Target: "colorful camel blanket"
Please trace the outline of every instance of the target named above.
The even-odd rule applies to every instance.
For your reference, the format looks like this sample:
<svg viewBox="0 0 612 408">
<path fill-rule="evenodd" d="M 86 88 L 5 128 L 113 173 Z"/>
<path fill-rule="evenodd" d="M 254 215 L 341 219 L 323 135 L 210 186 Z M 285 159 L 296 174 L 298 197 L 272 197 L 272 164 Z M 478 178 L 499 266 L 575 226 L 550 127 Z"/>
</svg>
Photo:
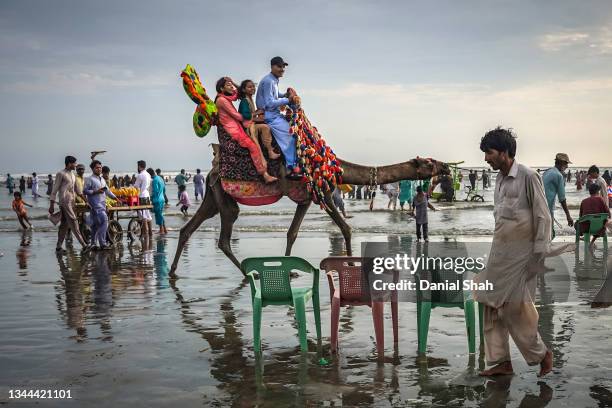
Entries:
<svg viewBox="0 0 612 408">
<path fill-rule="evenodd" d="M 221 126 L 217 126 L 219 145 L 219 173 L 223 190 L 242 205 L 257 206 L 271 204 L 282 198 L 283 193 L 279 182 L 267 184 L 262 181 L 261 177 L 257 172 L 247 149 L 240 146 Z M 287 195 L 290 199 L 299 204 L 305 203 L 310 200 L 309 194 L 302 181 L 289 181 Z M 268 163 L 268 173 L 280 178 L 280 169 L 284 164 L 281 159 L 269 160 L 266 149 L 262 149 Z M 280 150 L 273 139 L 273 146 Z"/>
<path fill-rule="evenodd" d="M 327 144 L 316 128 L 310 123 L 301 107 L 297 107 L 292 110 L 290 124 L 290 134 L 296 135 L 297 155 L 297 167 L 298 173 L 303 175 L 302 180 L 307 183 L 308 191 L 312 196 L 313 201 L 319 204 L 322 209 L 327 208 L 324 199 L 325 192 L 333 192 L 336 185 L 342 184 L 342 175 L 343 171 L 340 163 L 333 151 Z"/>
</svg>

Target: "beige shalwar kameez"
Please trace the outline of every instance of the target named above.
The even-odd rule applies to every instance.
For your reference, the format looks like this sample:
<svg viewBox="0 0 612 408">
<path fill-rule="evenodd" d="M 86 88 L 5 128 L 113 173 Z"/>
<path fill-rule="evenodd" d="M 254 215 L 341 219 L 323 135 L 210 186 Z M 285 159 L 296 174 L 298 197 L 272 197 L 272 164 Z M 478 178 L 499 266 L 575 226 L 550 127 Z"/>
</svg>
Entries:
<svg viewBox="0 0 612 408">
<path fill-rule="evenodd" d="M 75 176 L 72 171 L 65 169 L 57 172 L 50 198 L 51 202 L 56 202 L 56 197 L 59 204 L 61 215 L 61 219 L 58 234 L 57 248 L 60 248 L 70 230 L 72 233 L 81 244 L 83 246 L 87 246 L 80 233 L 76 216 L 74 211 L 75 201 Z"/>
<path fill-rule="evenodd" d="M 538 332 L 538 322 L 539 316 L 534 304 L 536 282 L 533 261 L 533 253 L 545 255 L 549 252 L 552 223 L 540 175 L 526 166 L 519 164 L 515 160 L 507 176 L 499 173 L 496 181 L 494 197 L 494 209 L 495 227 L 492 245 L 486 269 L 475 277 L 476 282 L 491 282 L 494 290 L 474 292 L 475 299 L 485 305 L 484 315 L 485 353 L 488 364 L 498 364 L 510 360 L 509 337 L 510 335 L 529 365 L 539 364 L 545 356 L 547 349 Z"/>
</svg>

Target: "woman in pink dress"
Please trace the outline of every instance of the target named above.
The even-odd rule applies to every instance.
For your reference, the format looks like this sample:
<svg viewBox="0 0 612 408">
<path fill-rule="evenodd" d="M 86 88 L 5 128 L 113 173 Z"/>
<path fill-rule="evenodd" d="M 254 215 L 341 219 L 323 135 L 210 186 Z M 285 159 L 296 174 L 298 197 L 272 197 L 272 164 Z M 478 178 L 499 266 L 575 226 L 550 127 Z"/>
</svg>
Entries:
<svg viewBox="0 0 612 408">
<path fill-rule="evenodd" d="M 238 98 L 237 87 L 230 77 L 223 77 L 217 81 L 216 88 L 218 93 L 215 100 L 218 110 L 218 119 L 219 123 L 231 137 L 234 140 L 241 146 L 248 149 L 252 160 L 258 173 L 263 177 L 266 183 L 277 181 L 277 178 L 270 175 L 267 171 L 267 165 L 260 147 L 246 134 L 245 129 L 251 126 L 251 121 L 243 120 L 242 115 L 238 112 L 233 104 Z"/>
</svg>

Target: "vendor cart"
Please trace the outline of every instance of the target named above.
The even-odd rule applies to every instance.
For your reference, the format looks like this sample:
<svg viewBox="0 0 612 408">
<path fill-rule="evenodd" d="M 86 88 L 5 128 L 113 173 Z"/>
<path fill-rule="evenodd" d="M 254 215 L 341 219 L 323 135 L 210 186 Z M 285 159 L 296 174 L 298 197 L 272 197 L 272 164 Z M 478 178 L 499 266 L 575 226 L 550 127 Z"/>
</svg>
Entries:
<svg viewBox="0 0 612 408">
<path fill-rule="evenodd" d="M 132 241 L 141 236 L 142 229 L 141 226 L 141 220 L 138 215 L 138 210 L 152 210 L 152 205 L 134 205 L 132 206 L 127 206 L 107 207 L 107 211 L 109 220 L 107 235 L 108 240 L 114 245 L 121 242 L 123 238 L 123 228 L 119 220 L 129 220 L 127 227 L 127 238 Z M 77 216 L 80 231 L 84 239 L 89 243 L 91 236 L 91 230 L 89 225 L 85 222 L 84 215 L 90 211 L 89 206 L 82 204 L 77 204 L 76 209 Z"/>
</svg>

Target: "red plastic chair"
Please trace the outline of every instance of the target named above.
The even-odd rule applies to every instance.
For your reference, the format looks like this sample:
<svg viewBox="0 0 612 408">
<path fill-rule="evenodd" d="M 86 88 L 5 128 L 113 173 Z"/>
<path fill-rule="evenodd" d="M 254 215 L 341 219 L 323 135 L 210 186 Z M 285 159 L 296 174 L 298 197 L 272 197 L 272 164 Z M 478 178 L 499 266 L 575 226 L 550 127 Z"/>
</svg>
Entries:
<svg viewBox="0 0 612 408">
<path fill-rule="evenodd" d="M 320 264 L 320 269 L 325 270 L 329 284 L 331 303 L 331 346 L 332 352 L 336 352 L 338 347 L 338 333 L 340 308 L 344 306 L 360 306 L 365 305 L 371 307 L 375 332 L 377 351 L 379 358 L 384 357 L 384 326 L 383 319 L 384 301 L 372 301 L 364 280 L 362 271 L 363 259 L 359 257 L 329 257 L 322 260 Z M 398 314 L 397 295 L 391 297 L 394 344 L 398 344 Z M 334 271 L 337 275 L 338 283 L 337 286 L 334 277 Z"/>
</svg>

